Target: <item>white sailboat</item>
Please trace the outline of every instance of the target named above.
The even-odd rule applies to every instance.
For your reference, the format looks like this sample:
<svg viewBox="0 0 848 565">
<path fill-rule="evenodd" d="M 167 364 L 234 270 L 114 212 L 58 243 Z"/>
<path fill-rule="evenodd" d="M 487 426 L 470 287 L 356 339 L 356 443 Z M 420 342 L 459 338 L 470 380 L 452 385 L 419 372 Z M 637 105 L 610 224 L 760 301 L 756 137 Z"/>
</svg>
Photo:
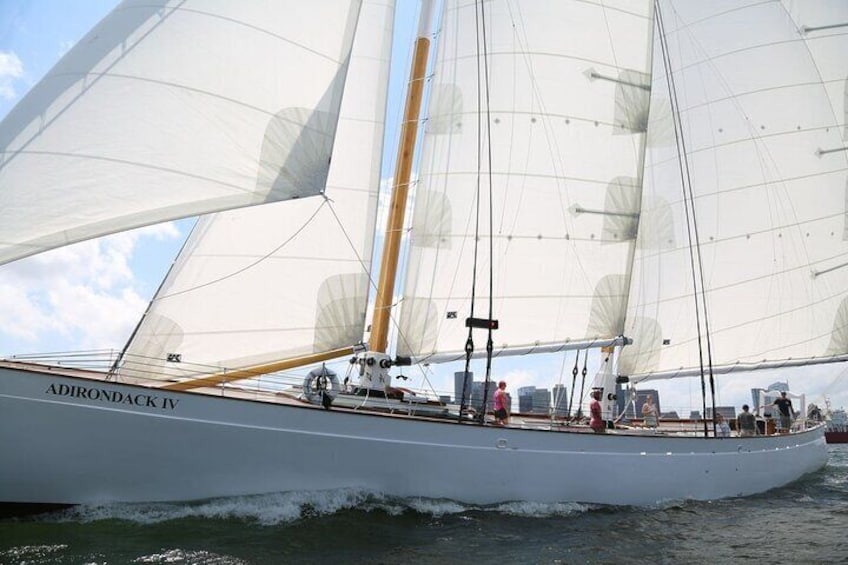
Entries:
<svg viewBox="0 0 848 565">
<path fill-rule="evenodd" d="M 825 465 L 824 427 L 800 425 L 790 433 L 749 438 L 627 430 L 594 433 L 587 427 L 514 420 L 504 427 L 479 422 L 463 409 L 390 386 L 400 364 L 487 358 L 484 347 L 466 348 L 471 335 L 495 356 L 596 348 L 618 352 L 596 381 L 609 394 L 618 374 L 632 381 L 808 364 L 848 360 L 848 247 L 846 236 L 848 4 L 836 1 L 632 1 L 445 0 L 436 18 L 425 5 L 419 28 L 391 209 L 403 213 L 407 192 L 414 192 L 411 220 L 392 212 L 385 235 L 376 227 L 393 4 L 386 0 L 318 2 L 220 3 L 165 0 L 123 3 L 67 54 L 0 124 L 0 257 L 4 263 L 84 239 L 173 218 L 203 214 L 120 358 L 108 372 L 3 359 L 0 369 L 0 502 L 57 504 L 182 500 L 305 489 L 365 488 L 396 496 L 423 496 L 481 503 L 513 500 L 637 504 L 746 495 L 781 486 Z M 424 82 L 429 83 L 416 183 L 410 183 Z M 320 363 L 352 357 L 353 382 L 339 383 Z M 275 374 L 299 367 L 311 372 L 294 387 Z M 371 266 L 375 238 L 385 239 L 383 263 Z M 407 248 L 398 293 L 394 293 L 399 248 Z"/>
</svg>

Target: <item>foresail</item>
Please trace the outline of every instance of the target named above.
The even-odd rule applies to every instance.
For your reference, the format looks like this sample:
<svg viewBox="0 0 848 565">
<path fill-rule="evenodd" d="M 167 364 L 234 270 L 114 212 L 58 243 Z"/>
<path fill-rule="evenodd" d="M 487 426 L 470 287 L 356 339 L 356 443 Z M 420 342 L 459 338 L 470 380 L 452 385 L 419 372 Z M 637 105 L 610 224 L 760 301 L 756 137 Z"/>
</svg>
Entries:
<svg viewBox="0 0 848 565">
<path fill-rule="evenodd" d="M 641 171 L 650 87 L 651 2 L 494 1 L 481 3 L 459 0 L 445 2 L 425 129 L 410 241 L 409 265 L 401 307 L 397 344 L 399 353 L 433 361 L 462 355 L 467 333 L 465 318 L 470 317 L 478 182 L 481 224 L 474 316 L 488 318 L 489 266 L 494 268 L 493 315 L 501 325 L 494 335 L 496 351 L 524 351 L 539 346 L 549 350 L 570 342 L 594 343 L 617 337 L 623 332 L 625 301 L 640 199 Z M 478 75 L 484 82 L 482 57 L 478 68 L 475 10 L 485 9 L 489 89 L 478 96 Z M 488 225 L 490 204 L 493 211 L 493 234 L 490 240 Z M 490 116 L 486 117 L 485 98 L 489 99 Z M 491 147 L 485 142 L 490 127 Z M 491 149 L 491 170 L 486 162 Z"/>
<path fill-rule="evenodd" d="M 797 2 L 660 2 L 665 34 L 657 37 L 645 185 L 626 335 L 634 340 L 619 356 L 620 373 L 644 376 L 696 371 L 711 358 L 713 366 L 754 368 L 842 359 L 848 354 L 848 138 L 846 131 L 846 97 L 848 93 L 848 3 L 826 0 Z M 684 168 L 678 156 L 669 85 L 659 51 L 664 43 L 669 57 L 685 152 Z M 700 249 L 690 248 L 688 224 L 698 237 Z M 684 198 L 684 183 L 691 183 L 693 199 Z M 695 310 L 694 287 L 703 306 Z M 687 222 L 687 205 L 697 226 Z M 699 323 L 703 355 L 699 353 Z"/>
<path fill-rule="evenodd" d="M 89 238 L 175 218 L 317 194 L 324 188 L 354 31 L 360 8 L 359 0 L 329 0 L 307 5 L 299 0 L 264 2 L 210 2 L 199 0 L 127 0 L 106 17 L 31 90 L 0 124 L 0 263 Z"/>
<path fill-rule="evenodd" d="M 137 330 L 125 354 L 121 374 L 141 376 L 187 377 L 246 367 L 353 346 L 362 341 L 369 290 L 369 277 L 379 184 L 393 15 L 393 3 L 365 0 L 359 18 L 325 196 L 228 211 L 201 218 Z"/>
</svg>

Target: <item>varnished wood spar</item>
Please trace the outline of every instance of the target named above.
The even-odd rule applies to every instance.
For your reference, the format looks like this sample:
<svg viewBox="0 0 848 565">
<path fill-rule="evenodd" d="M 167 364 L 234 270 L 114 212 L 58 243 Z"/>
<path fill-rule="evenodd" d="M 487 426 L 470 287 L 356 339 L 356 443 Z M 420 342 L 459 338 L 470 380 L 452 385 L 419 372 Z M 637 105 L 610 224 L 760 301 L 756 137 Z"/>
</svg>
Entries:
<svg viewBox="0 0 848 565">
<path fill-rule="evenodd" d="M 216 374 L 196 379 L 165 385 L 159 388 L 168 390 L 181 391 L 210 386 L 214 386 L 224 383 L 251 378 L 278 371 L 291 369 L 340 357 L 353 354 L 353 347 L 344 348 L 288 359 L 272 363 L 239 369 L 224 373 Z"/>
<path fill-rule="evenodd" d="M 402 129 L 395 176 L 384 244 L 369 345 L 370 351 L 385 352 L 387 347 L 389 323 L 398 263 L 399 254 L 413 160 L 416 137 L 429 51 L 430 40 L 425 37 L 419 37 L 416 42 Z"/>
</svg>

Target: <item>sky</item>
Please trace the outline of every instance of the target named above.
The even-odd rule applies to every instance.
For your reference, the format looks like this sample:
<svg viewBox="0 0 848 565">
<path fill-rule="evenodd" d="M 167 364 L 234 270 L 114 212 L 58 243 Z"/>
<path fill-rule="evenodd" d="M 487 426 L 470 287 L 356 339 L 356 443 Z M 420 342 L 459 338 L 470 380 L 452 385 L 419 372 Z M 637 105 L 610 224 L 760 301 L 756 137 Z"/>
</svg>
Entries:
<svg viewBox="0 0 848 565">
<path fill-rule="evenodd" d="M 65 352 L 83 350 L 121 350 L 194 222 L 190 219 L 153 226 L 69 246 L 0 267 L 0 357 L 24 353 Z M 74 3 L 63 0 L 3 0 L 0 4 L 0 115 L 1 119 L 60 57 L 118 3 L 114 0 L 82 0 Z M 751 402 L 750 388 L 767 386 L 776 380 L 787 381 L 794 392 L 807 394 L 807 401 L 823 405 L 826 395 L 836 408 L 848 405 L 848 368 L 827 366 L 795 369 L 784 373 L 763 370 L 750 378 L 718 377 L 717 405 L 740 405 Z M 570 387 L 574 356 L 544 355 L 534 360 L 524 357 L 495 361 L 493 379 L 508 381 L 511 392 L 527 384 L 550 388 L 558 382 Z M 683 416 L 701 407 L 700 383 L 696 378 L 682 381 L 649 383 L 644 388 L 659 388 L 662 410 L 676 410 Z M 408 74 L 409 48 L 417 6 L 416 0 L 399 0 L 396 29 L 404 32 L 396 41 L 401 50 L 393 58 L 392 78 L 404 82 Z M 402 96 L 391 96 L 387 114 L 388 132 L 384 162 L 384 185 L 389 179 L 398 135 L 396 126 L 402 113 Z M 435 369 L 428 379 L 439 392 L 453 391 L 453 372 L 462 366 L 452 365 Z M 600 365 L 600 353 L 590 353 L 589 372 L 591 378 Z M 391 84 L 389 92 L 399 92 Z"/>
</svg>

